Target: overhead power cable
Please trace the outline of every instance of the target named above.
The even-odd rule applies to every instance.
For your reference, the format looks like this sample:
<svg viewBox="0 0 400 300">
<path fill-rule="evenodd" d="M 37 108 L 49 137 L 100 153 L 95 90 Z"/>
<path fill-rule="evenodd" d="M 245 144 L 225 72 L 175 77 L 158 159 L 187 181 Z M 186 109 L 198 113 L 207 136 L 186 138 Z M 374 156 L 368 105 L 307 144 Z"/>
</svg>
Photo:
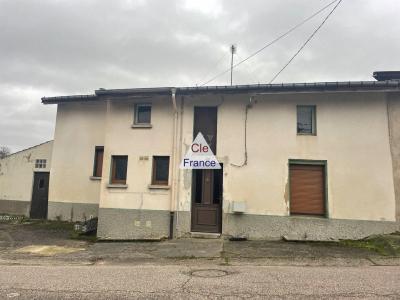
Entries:
<svg viewBox="0 0 400 300">
<path fill-rule="evenodd" d="M 310 41 L 326 22 L 340 4 L 342 1 L 343 0 L 339 0 L 339 1 L 330 12 L 324 19 L 322 22 L 313 32 L 297 51 L 282 68 L 279 72 L 277 72 L 269 82 L 270 85 L 286 68 L 296 57 L 304 48 L 308 43 Z"/>
<path fill-rule="evenodd" d="M 205 76 L 202 76 L 202 80 L 199 82 L 201 82 L 207 78 L 208 76 L 212 74 L 214 70 L 220 66 L 220 64 L 223 60 L 223 59 L 227 58 L 229 53 L 227 52 L 225 52 L 217 61 L 214 65 L 214 68 L 212 70 L 208 70 L 208 71 Z"/>
<path fill-rule="evenodd" d="M 244 62 L 250 59 L 264 50 L 289 34 L 310 20 L 324 11 L 335 3 L 339 1 L 339 2 L 342 0 L 334 0 L 314 13 L 313 14 L 284 33 L 268 43 L 264 46 L 250 55 L 246 58 L 233 65 L 232 68 L 235 68 L 240 65 Z M 229 68 L 224 71 L 218 74 L 209 80 L 199 86 L 203 86 L 213 81 L 217 78 L 227 73 L 228 72 L 230 72 L 231 68 Z"/>
</svg>

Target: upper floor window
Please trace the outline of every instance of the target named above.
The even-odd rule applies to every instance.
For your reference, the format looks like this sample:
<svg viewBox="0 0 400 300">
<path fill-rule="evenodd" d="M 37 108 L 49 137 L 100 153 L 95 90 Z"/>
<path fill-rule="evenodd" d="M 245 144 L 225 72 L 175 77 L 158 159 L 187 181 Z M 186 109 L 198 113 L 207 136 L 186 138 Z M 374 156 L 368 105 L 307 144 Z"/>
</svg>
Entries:
<svg viewBox="0 0 400 300">
<path fill-rule="evenodd" d="M 151 104 L 137 104 L 135 105 L 134 124 L 138 125 L 147 124 L 151 124 Z"/>
<path fill-rule="evenodd" d="M 93 177 L 101 177 L 102 175 L 103 158 L 104 154 L 104 147 L 102 146 L 96 146 L 95 149 L 94 163 L 93 172 Z"/>
<path fill-rule="evenodd" d="M 153 159 L 152 185 L 168 185 L 169 175 L 169 156 L 154 156 Z"/>
<path fill-rule="evenodd" d="M 36 159 L 35 164 L 35 168 L 46 168 L 47 162 L 47 160 L 45 159 Z"/>
<path fill-rule="evenodd" d="M 316 106 L 308 105 L 298 105 L 297 108 L 297 134 L 302 135 L 316 135 Z"/>
<path fill-rule="evenodd" d="M 111 183 L 114 184 L 126 184 L 127 172 L 127 170 L 128 156 L 112 156 L 111 175 Z"/>
</svg>

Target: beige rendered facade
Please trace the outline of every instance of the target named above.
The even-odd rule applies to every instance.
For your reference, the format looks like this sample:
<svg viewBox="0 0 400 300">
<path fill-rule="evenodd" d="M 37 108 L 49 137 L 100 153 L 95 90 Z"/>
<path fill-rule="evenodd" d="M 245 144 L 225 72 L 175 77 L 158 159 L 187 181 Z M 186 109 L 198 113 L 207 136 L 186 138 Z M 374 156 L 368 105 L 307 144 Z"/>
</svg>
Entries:
<svg viewBox="0 0 400 300">
<path fill-rule="evenodd" d="M 45 104 L 57 103 L 58 109 L 52 160 L 49 196 L 49 218 L 59 218 L 67 220 L 82 220 L 95 216 L 99 216 L 98 237 L 105 239 L 157 239 L 171 236 L 178 237 L 190 235 L 194 228 L 204 228 L 192 213 L 204 203 L 197 203 L 194 171 L 179 169 L 179 164 L 194 139 L 195 111 L 200 107 L 217 110 L 216 127 L 216 157 L 223 167 L 220 183 L 222 194 L 220 212 L 214 215 L 220 223 L 219 233 L 225 236 L 256 238 L 279 238 L 283 236 L 293 236 L 300 239 L 321 239 L 358 238 L 373 234 L 399 230 L 399 168 L 400 100 L 398 83 L 385 85 L 368 82 L 334 86 L 294 85 L 285 87 L 280 85 L 207 88 L 100 90 L 94 95 L 43 98 Z M 318 216 L 293 213 L 295 171 L 290 171 L 293 164 L 322 166 L 323 170 L 324 213 Z M 299 106 L 314 107 L 314 134 L 306 135 L 297 133 Z M 155 157 L 169 157 L 168 184 L 154 184 Z M 151 120 L 146 124 L 135 124 L 137 108 L 141 106 L 151 107 Z M 113 160 L 123 156 L 126 169 L 124 182 L 113 183 L 114 177 L 118 175 Z M 101 176 L 94 176 L 94 155 L 96 147 L 104 147 Z M 202 217 L 206 210 L 198 210 L 198 218 Z M 214 199 L 202 208 L 217 203 Z M 241 210 L 235 208 L 239 202 Z"/>
<path fill-rule="evenodd" d="M 105 138 L 104 132 L 105 128 L 106 102 L 92 103 L 79 103 L 60 104 L 57 109 L 56 125 L 54 137 L 58 140 L 54 144 L 54 150 L 52 156 L 52 160 L 54 164 L 52 167 L 49 191 L 49 218 L 75 221 L 84 220 L 97 215 L 100 195 L 101 180 L 92 177 L 93 163 L 93 154 L 96 145 L 103 145 Z"/>
<path fill-rule="evenodd" d="M 39 145 L 14 153 L 0 160 L 0 213 L 4 213 L 29 216 L 31 208 L 31 203 L 34 186 L 34 177 L 35 173 L 45 173 L 50 171 L 53 141 L 49 141 Z"/>
</svg>

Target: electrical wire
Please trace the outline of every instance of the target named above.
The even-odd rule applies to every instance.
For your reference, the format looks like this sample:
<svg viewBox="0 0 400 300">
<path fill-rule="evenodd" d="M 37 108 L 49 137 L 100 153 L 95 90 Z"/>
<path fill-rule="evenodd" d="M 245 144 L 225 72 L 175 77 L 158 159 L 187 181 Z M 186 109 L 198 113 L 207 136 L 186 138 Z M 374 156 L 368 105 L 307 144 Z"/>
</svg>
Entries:
<svg viewBox="0 0 400 300">
<path fill-rule="evenodd" d="M 342 1 L 343 0 L 339 0 L 339 1 L 330 12 L 324 19 L 322 22 L 313 32 L 308 38 L 302 45 L 298 50 L 290 59 L 273 77 L 269 82 L 270 85 L 286 68 L 296 57 L 304 48 L 308 43 L 315 35 L 333 13 L 340 4 Z"/>
<path fill-rule="evenodd" d="M 247 71 L 248 73 L 251 77 L 255 83 L 259 83 L 260 82 L 256 76 L 255 73 L 256 70 L 252 67 L 251 66 L 251 70 L 249 65 L 246 66 L 248 66 Z M 244 60 L 243 59 L 240 55 L 236 53 L 236 55 L 240 60 Z"/>
<path fill-rule="evenodd" d="M 292 32 L 301 26 L 305 23 L 312 19 L 319 14 L 335 3 L 342 0 L 334 0 L 319 10 L 314 13 L 309 17 L 305 19 L 301 22 L 294 26 L 290 29 L 267 44 L 258 50 L 253 53 L 243 60 L 233 65 L 232 68 L 234 68 L 240 65 L 244 62 L 250 59 L 265 49 L 272 45 Z M 217 78 L 225 74 L 231 70 L 231 68 L 230 68 L 218 74 L 209 80 L 199 86 L 203 86 L 213 81 Z"/>
<path fill-rule="evenodd" d="M 250 99 L 250 103 L 246 105 L 245 110 L 244 130 L 244 159 L 243 163 L 239 164 L 236 164 L 232 163 L 229 165 L 240 168 L 246 166 L 248 161 L 247 142 L 247 127 L 248 115 L 248 111 L 251 107 L 251 97 Z"/>
<path fill-rule="evenodd" d="M 225 57 L 226 59 L 229 53 L 227 52 L 225 52 L 217 61 L 214 65 L 214 66 L 213 70 L 211 70 L 210 70 L 205 74 L 207 75 L 202 76 L 200 82 L 201 82 L 207 78 L 212 72 L 214 70 L 218 68 L 220 64 L 223 60 Z"/>
</svg>

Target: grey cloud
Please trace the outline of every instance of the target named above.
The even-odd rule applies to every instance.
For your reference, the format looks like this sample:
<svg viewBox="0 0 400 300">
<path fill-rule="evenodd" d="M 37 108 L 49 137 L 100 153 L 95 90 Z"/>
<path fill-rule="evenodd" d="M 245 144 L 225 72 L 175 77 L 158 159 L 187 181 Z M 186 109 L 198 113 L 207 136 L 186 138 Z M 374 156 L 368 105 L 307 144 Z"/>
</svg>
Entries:
<svg viewBox="0 0 400 300">
<path fill-rule="evenodd" d="M 222 0 L 122 1 L 108 1 L 88 0 L 84 1 L 50 0 L 37 1 L 3 0 L 0 5 L 0 144 L 6 144 L 17 150 L 52 138 L 56 107 L 42 106 L 39 97 L 65 94 L 88 93 L 99 87 L 110 88 L 193 85 L 198 84 L 229 67 L 229 44 L 236 43 L 238 47 L 236 61 L 247 56 L 330 1 L 326 0 L 256 0 L 252 1 Z M 398 38 L 400 2 L 396 0 L 345 0 L 303 52 L 276 81 L 291 82 L 337 80 L 369 80 L 373 70 L 387 70 L 400 69 L 398 56 L 400 45 Z M 234 73 L 235 83 L 240 84 L 268 82 L 298 48 L 319 23 L 327 11 L 302 27 L 292 34 L 237 68 Z M 228 84 L 228 73 L 209 84 Z"/>
</svg>

